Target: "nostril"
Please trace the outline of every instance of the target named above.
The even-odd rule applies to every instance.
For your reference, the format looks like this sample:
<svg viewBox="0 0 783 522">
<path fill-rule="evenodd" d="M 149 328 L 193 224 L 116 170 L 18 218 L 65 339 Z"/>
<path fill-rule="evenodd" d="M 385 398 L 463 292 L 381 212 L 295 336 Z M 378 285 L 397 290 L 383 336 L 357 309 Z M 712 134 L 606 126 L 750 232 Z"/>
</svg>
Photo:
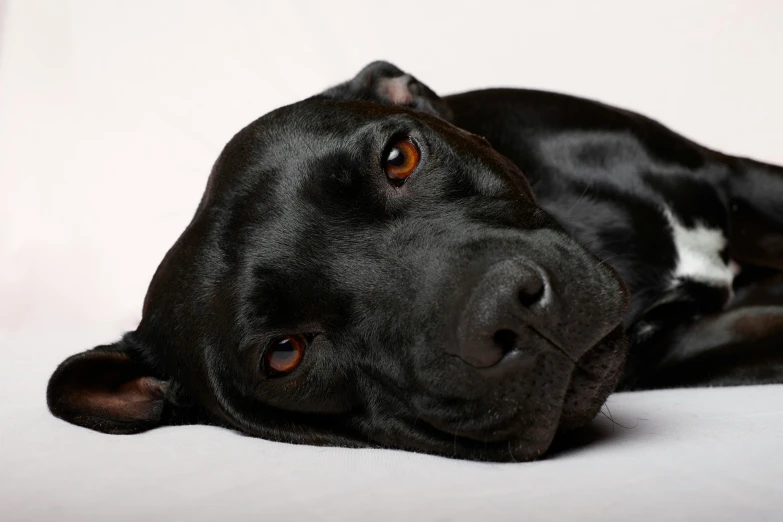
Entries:
<svg viewBox="0 0 783 522">
<path fill-rule="evenodd" d="M 446 352 L 477 368 L 487 368 L 499 363 L 508 355 L 515 357 L 516 352 L 527 345 L 528 329 L 535 329 L 538 324 L 545 330 L 549 315 L 559 313 L 554 301 L 555 295 L 545 271 L 540 267 L 521 259 L 511 258 L 494 263 L 481 274 L 474 285 L 455 309 L 455 325 L 453 341 L 446 344 Z"/>
<path fill-rule="evenodd" d="M 527 280 L 518 293 L 518 298 L 521 304 L 526 307 L 530 307 L 541 301 L 544 295 L 546 285 L 542 279 L 537 277 L 532 279 Z"/>
<path fill-rule="evenodd" d="M 501 350 L 504 355 L 507 354 L 513 350 L 515 346 L 517 338 L 517 334 L 510 330 L 506 329 L 502 329 L 495 332 L 493 336 L 493 343 Z"/>
</svg>

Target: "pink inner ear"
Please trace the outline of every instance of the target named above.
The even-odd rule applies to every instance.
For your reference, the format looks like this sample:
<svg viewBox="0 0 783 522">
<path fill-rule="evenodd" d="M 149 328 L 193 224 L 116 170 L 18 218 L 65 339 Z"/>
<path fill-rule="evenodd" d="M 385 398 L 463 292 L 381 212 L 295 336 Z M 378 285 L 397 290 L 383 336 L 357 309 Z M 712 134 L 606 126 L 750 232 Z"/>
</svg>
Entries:
<svg viewBox="0 0 783 522">
<path fill-rule="evenodd" d="M 79 415 L 97 416 L 115 420 L 147 420 L 160 416 L 167 386 L 166 382 L 147 375 L 143 366 L 131 360 L 123 354 L 105 354 L 94 360 L 87 362 L 73 375 L 69 392 L 64 398 Z"/>
<path fill-rule="evenodd" d="M 116 393 L 125 401 L 130 402 L 144 402 L 152 400 L 159 400 L 164 398 L 166 385 L 161 381 L 152 377 L 139 377 L 121 384 L 118 388 Z"/>
<path fill-rule="evenodd" d="M 151 377 L 137 377 L 122 383 L 116 388 L 105 387 L 93 388 L 87 388 L 74 393 L 71 400 L 76 404 L 81 404 L 82 411 L 119 420 L 146 420 L 159 415 L 162 407 L 162 400 L 165 395 L 165 383 Z"/>
<path fill-rule="evenodd" d="M 410 75 L 404 75 L 394 78 L 385 78 L 379 81 L 379 92 L 384 95 L 393 103 L 397 105 L 407 105 L 413 101 L 413 96 L 408 87 L 410 79 Z"/>
</svg>

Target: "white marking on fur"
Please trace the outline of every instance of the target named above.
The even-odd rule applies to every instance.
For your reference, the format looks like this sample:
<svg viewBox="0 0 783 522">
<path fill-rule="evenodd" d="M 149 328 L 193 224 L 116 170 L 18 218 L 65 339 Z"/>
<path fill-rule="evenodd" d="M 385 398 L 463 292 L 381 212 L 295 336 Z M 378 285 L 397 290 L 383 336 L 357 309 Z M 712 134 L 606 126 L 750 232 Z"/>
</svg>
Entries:
<svg viewBox="0 0 783 522">
<path fill-rule="evenodd" d="M 721 250 L 725 247 L 727 242 L 725 237 L 720 229 L 709 228 L 700 223 L 691 229 L 686 227 L 666 208 L 665 213 L 672 227 L 677 255 L 677 263 L 674 273 L 675 278 L 688 279 L 716 286 L 731 286 L 734 276 L 732 270 L 723 260 L 720 255 Z"/>
</svg>

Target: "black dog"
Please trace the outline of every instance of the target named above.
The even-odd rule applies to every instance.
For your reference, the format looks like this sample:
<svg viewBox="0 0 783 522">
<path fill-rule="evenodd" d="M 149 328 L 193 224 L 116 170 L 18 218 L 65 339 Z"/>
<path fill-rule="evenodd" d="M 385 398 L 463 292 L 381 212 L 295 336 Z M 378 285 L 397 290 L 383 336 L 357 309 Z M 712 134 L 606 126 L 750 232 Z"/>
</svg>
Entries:
<svg viewBox="0 0 783 522">
<path fill-rule="evenodd" d="M 229 142 L 215 165 L 193 221 L 162 261 L 150 285 L 139 327 L 116 342 L 64 360 L 50 380 L 47 399 L 55 416 L 108 433 L 134 433 L 164 424 L 214 423 L 273 440 L 349 446 L 383 446 L 482 460 L 521 460 L 539 457 L 549 447 L 556 432 L 588 423 L 620 380 L 629 337 L 632 351 L 622 381 L 625 387 L 783 381 L 781 268 L 783 261 L 783 169 L 709 151 L 636 114 L 568 96 L 522 90 L 491 90 L 439 98 L 430 89 L 391 65 L 377 61 L 352 80 L 318 96 L 272 112 L 243 129 Z"/>
</svg>

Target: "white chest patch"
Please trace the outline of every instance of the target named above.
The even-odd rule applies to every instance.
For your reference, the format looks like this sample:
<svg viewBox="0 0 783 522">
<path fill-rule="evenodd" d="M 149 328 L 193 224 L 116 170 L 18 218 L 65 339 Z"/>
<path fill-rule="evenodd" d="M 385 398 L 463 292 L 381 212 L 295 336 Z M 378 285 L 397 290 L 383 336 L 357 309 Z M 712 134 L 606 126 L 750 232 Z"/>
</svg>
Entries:
<svg viewBox="0 0 783 522">
<path fill-rule="evenodd" d="M 715 286 L 731 286 L 734 274 L 730 267 L 722 259 L 720 253 L 728 243 L 721 229 L 707 227 L 702 224 L 698 224 L 692 228 L 685 227 L 667 208 L 665 213 L 672 227 L 677 255 L 677 263 L 673 274 L 676 279 L 688 279 Z"/>
</svg>

